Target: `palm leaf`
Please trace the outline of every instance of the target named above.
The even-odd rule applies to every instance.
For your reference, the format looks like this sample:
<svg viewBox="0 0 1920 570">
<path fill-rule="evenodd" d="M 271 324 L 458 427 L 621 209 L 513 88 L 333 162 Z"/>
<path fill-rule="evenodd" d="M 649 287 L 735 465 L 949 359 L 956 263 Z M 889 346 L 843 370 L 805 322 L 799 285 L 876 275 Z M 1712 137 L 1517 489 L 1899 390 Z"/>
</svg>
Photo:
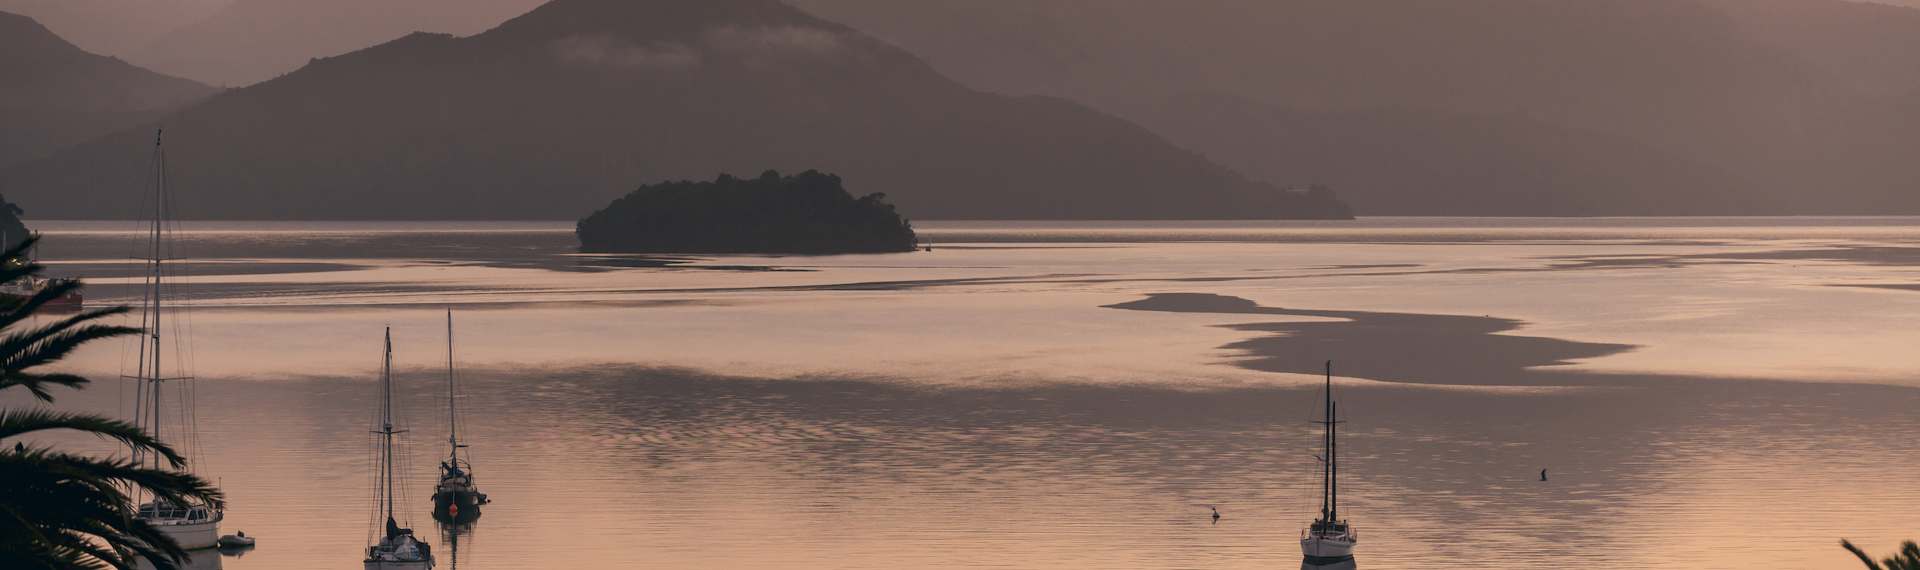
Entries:
<svg viewBox="0 0 1920 570">
<path fill-rule="evenodd" d="M 147 433 L 125 422 L 96 416 L 37 410 L 0 410 L 0 439 L 51 429 L 71 429 L 111 439 L 165 460 L 167 469 L 147 468 L 127 458 L 98 459 L 61 453 L 38 447 L 0 455 L 0 543 L 0 568 L 93 569 L 131 570 L 141 558 L 160 569 L 173 570 L 188 557 L 176 541 L 138 517 L 131 493 L 151 495 L 156 501 L 180 504 L 203 503 L 216 510 L 224 507 L 224 495 L 204 479 L 174 470 L 185 466 L 185 457 Z M 48 388 L 57 385 L 81 390 L 90 381 L 72 374 L 38 373 L 32 369 L 60 360 L 88 341 L 142 332 L 138 329 L 100 324 L 99 319 L 127 312 L 125 306 L 90 311 L 22 331 L 12 330 L 42 306 L 81 287 L 77 281 L 51 281 L 27 298 L 0 297 L 0 330 L 10 331 L 0 338 L 0 390 L 23 386 L 40 401 L 52 402 Z M 0 263 L 0 283 L 37 275 L 43 268 L 36 263 Z M 20 260 L 38 238 L 30 238 L 0 254 L 0 260 Z"/>
<path fill-rule="evenodd" d="M 26 433 L 50 429 L 70 429 L 90 433 L 100 437 L 114 439 L 133 448 L 156 453 L 167 459 L 171 466 L 177 468 L 184 466 L 186 459 L 168 446 L 134 426 L 123 421 L 98 416 L 37 410 L 0 410 L 0 439 L 15 437 Z"/>
<path fill-rule="evenodd" d="M 90 322 L 109 316 L 126 313 L 124 306 L 86 312 L 37 328 L 0 337 L 0 389 L 18 386 L 27 388 L 38 400 L 50 402 L 54 399 L 46 389 L 49 384 L 79 389 L 88 382 L 85 378 L 64 374 L 51 374 L 43 375 L 27 373 L 27 369 L 57 361 L 85 342 L 122 335 L 140 333 L 140 329 L 94 324 Z"/>
<path fill-rule="evenodd" d="M 126 459 L 103 460 L 34 450 L 30 453 L 0 455 L 0 478 L 10 483 L 0 490 L 0 530 L 6 530 L 5 550 L 18 554 L 79 552 L 115 568 L 130 568 L 134 557 L 146 558 L 157 567 L 167 568 L 187 556 L 175 541 L 133 515 L 130 500 L 122 489 L 135 488 L 154 494 L 155 500 L 178 503 L 203 502 L 216 510 L 224 505 L 221 493 L 204 480 L 190 474 L 142 468 Z M 103 550 L 94 541 L 105 544 Z"/>
<path fill-rule="evenodd" d="M 1840 545 L 1861 560 L 1864 565 L 1870 570 L 1920 570 L 1920 546 L 1911 540 L 1904 541 L 1900 550 L 1894 555 L 1877 562 L 1869 555 L 1849 541 L 1843 538 Z"/>
</svg>

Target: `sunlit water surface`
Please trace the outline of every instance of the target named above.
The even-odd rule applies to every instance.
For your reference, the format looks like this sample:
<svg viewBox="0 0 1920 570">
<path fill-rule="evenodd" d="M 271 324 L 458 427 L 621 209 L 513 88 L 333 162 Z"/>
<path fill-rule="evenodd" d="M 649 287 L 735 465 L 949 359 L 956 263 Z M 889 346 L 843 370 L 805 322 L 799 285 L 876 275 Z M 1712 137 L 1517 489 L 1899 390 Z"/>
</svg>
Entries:
<svg viewBox="0 0 1920 570">
<path fill-rule="evenodd" d="M 193 308 L 177 329 L 192 345 L 196 471 L 220 481 L 231 500 L 224 527 L 261 541 L 241 556 L 202 555 L 202 568 L 356 568 L 370 535 L 369 441 L 383 328 L 392 327 L 409 440 L 409 502 L 399 515 L 435 545 L 442 568 L 917 568 L 1274 568 L 1300 564 L 1298 531 L 1318 511 L 1315 415 L 1321 363 L 1332 358 L 1343 419 L 1343 509 L 1360 531 L 1359 568 L 1846 568 L 1858 563 L 1836 545 L 1844 537 L 1880 553 L 1919 533 L 1920 361 L 1920 218 L 1467 219 L 1326 222 L 918 224 L 933 251 L 840 257 L 578 255 L 567 223 L 188 223 L 175 235 L 190 263 L 182 294 Z M 445 449 L 445 310 L 454 311 L 466 434 L 480 487 L 495 500 L 471 527 L 447 529 L 427 519 L 434 466 Z M 90 306 L 126 300 L 128 258 L 145 240 L 124 222 L 51 222 L 40 254 L 55 274 L 87 276 Z M 60 393 L 59 408 L 131 415 L 123 345 L 105 340 L 60 365 L 98 380 L 88 391 Z M 115 448 L 92 439 L 43 436 L 36 442 L 105 455 Z"/>
</svg>

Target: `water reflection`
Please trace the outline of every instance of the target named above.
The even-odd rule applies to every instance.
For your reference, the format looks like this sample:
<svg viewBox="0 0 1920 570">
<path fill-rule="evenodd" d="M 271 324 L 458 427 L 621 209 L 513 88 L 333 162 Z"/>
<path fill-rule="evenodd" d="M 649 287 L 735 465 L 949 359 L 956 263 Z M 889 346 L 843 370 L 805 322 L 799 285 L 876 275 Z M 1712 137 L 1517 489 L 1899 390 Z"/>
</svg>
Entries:
<svg viewBox="0 0 1920 570">
<path fill-rule="evenodd" d="M 1345 560 L 1336 562 L 1317 562 L 1310 560 L 1303 561 L 1302 570 L 1355 570 L 1357 567 L 1355 559 L 1349 558 Z"/>
<path fill-rule="evenodd" d="M 1810 250 L 1808 244 L 1673 242 L 1691 232 L 1608 230 L 1584 238 L 1652 241 L 1467 244 L 1434 241 L 1568 239 L 1568 231 L 1442 231 L 1416 245 L 1405 232 L 1373 232 L 1363 242 L 1276 247 L 1259 243 L 946 246 L 926 255 L 703 259 L 622 265 L 573 255 L 565 231 L 324 235 L 200 234 L 196 254 L 229 258 L 197 283 L 208 296 L 194 326 L 203 344 L 200 424 L 211 461 L 232 497 L 231 522 L 276 538 L 264 549 L 225 561 L 235 570 L 351 567 L 366 544 L 362 497 L 365 471 L 357 467 L 369 394 L 366 330 L 415 328 L 395 350 L 420 357 L 400 375 L 416 411 L 438 418 L 444 304 L 475 306 L 470 387 L 473 427 L 498 502 L 482 549 L 472 524 L 440 524 L 440 564 L 492 569 L 617 566 L 830 568 L 925 567 L 1273 568 L 1301 556 L 1292 538 L 1314 511 L 1313 393 L 1275 380 L 1335 357 L 1357 376 L 1404 383 L 1354 382 L 1341 390 L 1342 410 L 1351 410 L 1351 512 L 1367 526 L 1369 565 L 1400 568 L 1646 567 L 1644 544 L 1673 545 L 1657 568 L 1820 567 L 1849 563 L 1836 538 L 1896 542 L 1920 521 L 1910 459 L 1920 452 L 1920 391 L 1910 387 L 1780 383 L 1643 375 L 1630 382 L 1577 381 L 1558 364 L 1681 353 L 1687 366 L 1732 378 L 1786 362 L 1785 377 L 1878 353 L 1877 370 L 1912 371 L 1913 321 L 1920 295 L 1823 286 L 1907 282 L 1920 257 L 1900 249 Z M 60 402 L 65 410 L 113 410 L 120 404 L 110 382 Z M 1802 523 L 1810 512 L 1848 512 L 1815 534 Z M 1724 345 L 1738 360 L 1710 368 L 1701 349 Z M 440 458 L 423 445 L 413 464 L 432 467 Z M 433 474 L 422 468 L 409 488 L 432 489 Z M 1458 528 L 1476 528 L 1476 544 L 1459 543 Z M 1317 241 L 1311 231 L 1267 240 Z M 113 449 L 79 437 L 73 449 Z M 1734 341 L 1775 341 L 1778 351 Z M 1228 515 L 1214 525 L 1206 505 Z"/>
<path fill-rule="evenodd" d="M 446 555 L 444 559 L 448 564 L 448 569 L 457 569 L 461 555 L 463 537 L 471 537 L 474 533 L 474 523 L 470 520 L 466 522 L 454 522 L 436 518 L 436 524 L 439 530 L 442 550 Z M 466 548 L 471 549 L 470 543 Z"/>
<path fill-rule="evenodd" d="M 210 549 L 193 550 L 188 552 L 189 558 L 177 567 L 181 570 L 223 570 L 223 559 L 228 556 L 238 556 L 243 553 L 228 554 L 225 549 Z M 155 566 L 143 558 L 136 559 L 135 568 L 139 570 L 155 570 Z"/>
<path fill-rule="evenodd" d="M 485 520 L 496 532 L 477 550 L 476 524 L 440 525 L 435 547 L 447 568 L 462 562 L 477 568 L 608 567 L 639 558 L 667 567 L 1164 567 L 1264 568 L 1298 559 L 1297 525 L 1314 511 L 1312 390 L 1277 388 L 1209 389 L 1037 385 L 1017 388 L 935 389 L 877 381 L 727 378 L 675 370 L 605 367 L 476 371 L 470 377 L 472 437 L 484 442 L 497 512 Z M 1920 396 L 1903 387 L 1695 381 L 1679 385 L 1538 392 L 1373 384 L 1342 387 L 1339 399 L 1351 403 L 1351 513 L 1367 523 L 1369 564 L 1397 568 L 1533 568 L 1578 556 L 1586 568 L 1643 568 L 1634 545 L 1662 538 L 1684 544 L 1735 543 L 1755 552 L 1746 562 L 1820 567 L 1834 561 L 1832 537 L 1807 534 L 1797 515 L 1843 504 L 1853 516 L 1833 524 L 1832 534 L 1897 542 L 1899 529 L 1920 526 L 1907 459 L 1920 451 Z M 272 540 L 270 546 L 227 562 L 227 568 L 336 568 L 355 560 L 366 531 L 352 502 L 365 473 L 337 461 L 353 449 L 366 394 L 358 379 L 318 378 L 301 381 L 206 381 L 202 404 L 224 412 L 201 420 L 234 502 L 229 519 Z M 1711 568 L 1728 554 L 1711 549 L 1680 549 L 1659 567 Z M 434 371 L 405 376 L 408 402 L 432 402 Z M 112 403 L 116 395 L 104 389 L 62 399 L 62 404 Z M 431 488 L 434 474 L 426 468 L 409 479 L 417 489 Z M 1458 544 L 1458 528 L 1478 528 L 1478 543 Z M 261 438 L 286 443 L 269 449 L 241 445 Z M 1685 521 L 1676 525 L 1632 525 L 1648 518 Z M 433 450 L 422 449 L 415 465 L 433 465 Z M 1537 482 L 1540 467 L 1552 467 L 1552 482 Z M 423 500 L 410 514 L 424 518 L 431 505 Z M 1206 505 L 1227 515 L 1213 525 Z"/>
</svg>

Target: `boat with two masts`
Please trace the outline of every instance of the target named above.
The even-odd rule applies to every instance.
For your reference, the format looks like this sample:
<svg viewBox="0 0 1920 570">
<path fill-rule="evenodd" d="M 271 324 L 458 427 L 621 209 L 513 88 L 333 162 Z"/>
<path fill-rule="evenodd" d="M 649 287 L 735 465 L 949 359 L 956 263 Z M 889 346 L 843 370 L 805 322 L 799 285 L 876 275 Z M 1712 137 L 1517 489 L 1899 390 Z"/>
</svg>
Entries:
<svg viewBox="0 0 1920 570">
<path fill-rule="evenodd" d="M 1323 420 L 1314 422 L 1325 426 L 1323 439 L 1324 455 L 1320 457 L 1322 465 L 1322 487 L 1320 516 L 1302 531 L 1301 545 L 1308 564 L 1338 563 L 1352 560 L 1358 533 L 1347 520 L 1340 518 L 1337 485 L 1338 470 L 1336 433 L 1338 423 L 1335 402 L 1332 395 L 1331 362 L 1326 363 L 1325 407 Z"/>
<path fill-rule="evenodd" d="M 371 432 L 376 435 L 376 473 L 374 489 L 376 512 L 384 514 L 384 524 L 377 522 L 375 532 L 379 537 L 367 548 L 364 563 L 365 570 L 425 570 L 433 568 L 434 562 L 430 546 L 416 538 L 411 529 L 399 526 L 394 514 L 396 501 L 394 436 L 408 431 L 396 428 L 393 417 L 394 396 L 392 369 L 392 349 L 391 334 L 389 329 L 385 336 L 383 358 L 380 380 L 379 407 L 376 429 Z"/>
</svg>

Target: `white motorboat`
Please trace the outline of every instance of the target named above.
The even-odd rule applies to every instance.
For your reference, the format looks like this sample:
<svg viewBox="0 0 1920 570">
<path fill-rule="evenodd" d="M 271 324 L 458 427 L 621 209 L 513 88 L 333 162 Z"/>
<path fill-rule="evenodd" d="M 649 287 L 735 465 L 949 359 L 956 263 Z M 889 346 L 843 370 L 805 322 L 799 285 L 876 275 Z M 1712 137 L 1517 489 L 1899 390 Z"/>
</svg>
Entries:
<svg viewBox="0 0 1920 570">
<path fill-rule="evenodd" d="M 1358 534 L 1347 520 L 1340 518 L 1338 510 L 1337 481 L 1338 470 L 1336 432 L 1339 423 L 1331 390 L 1331 361 L 1326 364 L 1326 397 L 1324 420 L 1316 422 L 1324 425 L 1324 455 L 1320 457 L 1323 467 L 1322 505 L 1319 517 L 1302 531 L 1301 546 L 1307 562 L 1313 564 L 1324 564 L 1348 561 L 1352 559 Z"/>
<path fill-rule="evenodd" d="M 164 149 L 157 137 L 152 172 L 150 204 L 153 209 L 148 235 L 149 242 L 141 258 L 144 267 L 145 283 L 138 349 L 128 351 L 137 357 L 134 375 L 122 376 L 137 383 L 134 425 L 187 455 L 190 469 L 199 464 L 194 452 L 198 449 L 193 402 L 192 373 L 185 365 L 191 361 L 187 346 L 168 333 L 183 330 L 174 323 L 179 306 L 168 306 L 168 295 L 177 294 L 173 280 L 175 270 L 166 262 L 179 260 L 169 241 L 172 231 L 167 215 L 172 206 L 168 192 Z M 149 497 L 135 497 L 136 517 L 172 538 L 187 551 L 215 547 L 224 513 L 201 503 L 178 504 Z M 134 462 L 153 469 L 170 468 L 162 456 L 135 448 Z M 163 355 L 180 356 L 176 361 L 163 362 Z M 178 410 L 179 417 L 167 418 L 164 412 Z M 174 400 L 167 399 L 168 388 L 174 388 Z"/>
<path fill-rule="evenodd" d="M 378 424 L 372 433 L 378 437 L 376 477 L 374 490 L 378 511 L 384 513 L 384 524 L 378 528 L 379 539 L 367 548 L 364 563 L 365 570 L 425 570 L 435 567 L 430 545 L 417 539 L 410 528 L 399 527 L 395 519 L 394 436 L 408 430 L 396 428 L 393 418 L 392 344 L 389 330 L 385 338 L 380 387 Z"/>
</svg>

